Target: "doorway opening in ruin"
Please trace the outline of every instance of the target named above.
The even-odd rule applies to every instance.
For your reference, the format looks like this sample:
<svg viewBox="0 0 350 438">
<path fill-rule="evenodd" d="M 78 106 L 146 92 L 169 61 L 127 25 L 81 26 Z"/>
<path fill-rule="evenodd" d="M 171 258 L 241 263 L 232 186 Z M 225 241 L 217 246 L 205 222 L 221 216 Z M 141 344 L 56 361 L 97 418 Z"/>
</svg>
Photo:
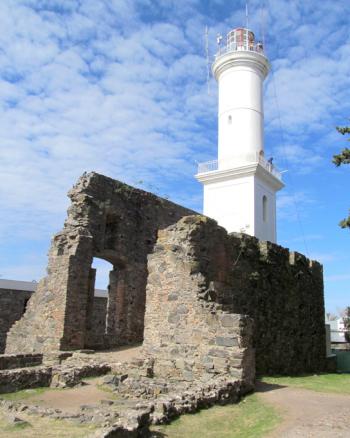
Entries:
<svg viewBox="0 0 350 438">
<path fill-rule="evenodd" d="M 116 251 L 110 250 L 105 250 L 94 257 L 90 270 L 89 279 L 88 302 L 86 313 L 86 326 L 84 348 L 99 350 L 104 349 L 112 349 L 122 346 L 140 344 L 143 340 L 145 305 L 145 286 L 147 278 L 147 268 L 145 264 L 132 264 L 117 256 Z"/>
<path fill-rule="evenodd" d="M 110 271 L 114 269 L 113 264 L 104 259 L 95 257 L 92 264 L 92 269 L 96 269 L 95 280 L 95 296 L 96 294 L 96 290 L 105 291 L 106 298 L 108 294 L 109 279 L 109 275 Z"/>
<path fill-rule="evenodd" d="M 110 285 L 110 276 L 115 270 L 114 265 L 110 262 L 102 258 L 94 257 L 90 271 L 89 298 L 89 304 L 87 308 L 86 323 L 86 329 L 85 348 L 100 350 L 106 348 L 107 314 Z"/>
</svg>

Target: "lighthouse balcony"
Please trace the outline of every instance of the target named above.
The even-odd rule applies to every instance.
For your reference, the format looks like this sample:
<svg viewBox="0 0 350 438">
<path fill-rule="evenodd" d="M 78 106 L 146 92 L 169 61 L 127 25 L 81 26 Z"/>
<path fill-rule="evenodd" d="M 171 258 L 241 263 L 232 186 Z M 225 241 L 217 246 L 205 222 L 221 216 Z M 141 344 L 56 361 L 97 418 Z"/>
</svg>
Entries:
<svg viewBox="0 0 350 438">
<path fill-rule="evenodd" d="M 226 45 L 221 45 L 222 36 L 218 34 L 217 41 L 219 49 L 215 56 L 216 59 L 222 55 L 232 52 L 243 51 L 255 52 L 264 55 L 264 47 L 262 41 L 255 41 L 255 37 L 253 32 L 248 29 L 244 28 L 236 28 L 227 34 L 227 38 Z"/>
<path fill-rule="evenodd" d="M 282 174 L 274 165 L 271 160 L 266 160 L 261 154 L 257 153 L 257 154 L 242 156 L 233 157 L 232 159 L 228 160 L 214 160 L 202 163 L 198 163 L 197 175 L 206 174 L 211 172 L 215 172 L 223 170 L 227 170 L 250 165 L 258 164 L 280 181 L 282 181 Z"/>
<path fill-rule="evenodd" d="M 261 43 L 253 44 L 239 44 L 233 43 L 235 44 L 228 44 L 230 45 L 220 47 L 218 51 L 215 55 L 215 60 L 225 54 L 233 52 L 238 52 L 245 51 L 258 53 L 261 55 L 265 56 L 263 47 Z"/>
</svg>

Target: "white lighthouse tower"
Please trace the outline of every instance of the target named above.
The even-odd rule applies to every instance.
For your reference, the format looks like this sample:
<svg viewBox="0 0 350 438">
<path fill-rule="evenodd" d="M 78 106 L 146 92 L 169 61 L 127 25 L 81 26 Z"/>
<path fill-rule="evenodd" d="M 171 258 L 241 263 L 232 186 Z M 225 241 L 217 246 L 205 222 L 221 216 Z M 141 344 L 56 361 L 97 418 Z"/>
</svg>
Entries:
<svg viewBox="0 0 350 438">
<path fill-rule="evenodd" d="M 276 242 L 276 192 L 284 186 L 281 180 L 281 175 L 272 164 L 272 159 L 266 160 L 264 152 L 263 82 L 269 71 L 269 62 L 263 52 L 263 44 L 255 42 L 254 34 L 247 29 L 237 28 L 228 33 L 225 47 L 220 47 L 212 67 L 213 73 L 218 82 L 219 94 L 218 117 L 218 160 L 199 164 L 197 178 L 204 186 L 204 214 L 214 219 L 229 232 L 244 232 L 260 239 Z"/>
</svg>

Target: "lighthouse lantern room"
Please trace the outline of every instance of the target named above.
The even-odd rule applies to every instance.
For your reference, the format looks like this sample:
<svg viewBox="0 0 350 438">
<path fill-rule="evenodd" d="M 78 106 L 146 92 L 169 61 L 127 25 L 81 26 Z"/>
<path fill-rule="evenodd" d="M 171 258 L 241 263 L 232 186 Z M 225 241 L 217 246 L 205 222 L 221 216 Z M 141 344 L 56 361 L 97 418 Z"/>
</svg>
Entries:
<svg viewBox="0 0 350 438">
<path fill-rule="evenodd" d="M 217 221 L 230 232 L 244 232 L 260 239 L 276 242 L 276 192 L 284 186 L 280 174 L 274 166 L 271 159 L 266 161 L 264 150 L 263 82 L 268 74 L 270 66 L 261 42 L 256 42 L 253 32 L 245 28 L 236 28 L 228 33 L 225 46 L 219 46 L 211 71 L 218 82 L 218 160 L 199 164 L 196 178 L 204 185 L 204 202 L 203 213 Z"/>
</svg>

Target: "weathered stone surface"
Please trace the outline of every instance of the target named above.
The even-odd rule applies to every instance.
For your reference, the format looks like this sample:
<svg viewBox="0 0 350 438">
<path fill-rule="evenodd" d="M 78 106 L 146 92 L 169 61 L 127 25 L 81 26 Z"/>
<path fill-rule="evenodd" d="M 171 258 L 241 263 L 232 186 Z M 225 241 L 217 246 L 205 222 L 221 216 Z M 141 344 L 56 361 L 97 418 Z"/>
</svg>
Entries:
<svg viewBox="0 0 350 438">
<path fill-rule="evenodd" d="M 142 341 L 143 335 L 145 304 L 145 292 L 147 276 L 147 256 L 152 250 L 156 240 L 157 230 L 169 226 L 184 216 L 193 212 L 166 200 L 96 173 L 83 174 L 69 194 L 72 203 L 68 211 L 68 216 L 63 230 L 54 236 L 49 255 L 48 276 L 39 283 L 37 290 L 30 301 L 27 310 L 22 319 L 14 324 L 8 334 L 6 353 L 40 352 L 47 353 L 51 351 L 114 346 Z M 112 263 L 113 269 L 110 274 L 109 296 L 105 331 L 105 335 L 97 343 L 93 317 L 93 296 L 95 273 L 91 266 L 93 257 L 99 257 Z"/>
<path fill-rule="evenodd" d="M 234 233 L 230 236 L 233 254 L 232 274 L 233 282 L 232 295 L 226 299 L 233 303 L 234 312 L 247 314 L 254 319 L 253 345 L 255 349 L 256 361 L 256 369 L 258 374 L 295 374 L 324 371 L 326 366 L 323 281 L 322 266 L 317 262 L 309 260 L 304 256 L 272 243 L 260 241 L 253 237 L 241 234 Z"/>
<path fill-rule="evenodd" d="M 80 383 L 83 378 L 90 377 L 94 377 L 106 374 L 111 371 L 111 367 L 107 364 L 94 364 L 90 365 L 86 364 L 87 365 L 75 366 L 69 366 L 53 368 L 51 377 L 50 386 L 54 388 L 62 388 L 71 387 L 75 386 Z"/>
<path fill-rule="evenodd" d="M 249 318 L 241 315 L 234 315 L 232 305 L 223 308 L 222 300 L 232 289 L 232 280 L 230 266 L 232 259 L 230 240 L 225 230 L 217 225 L 216 222 L 202 216 L 189 216 L 181 219 L 178 223 L 158 232 L 158 240 L 154 251 L 148 258 L 148 268 L 149 274 L 147 288 L 145 327 L 143 350 L 145 355 L 151 355 L 154 359 L 154 375 L 168 379 L 192 380 L 221 375 L 238 375 L 248 387 L 253 388 L 254 372 L 254 355 L 251 349 L 252 324 Z M 169 296 L 176 291 L 178 300 L 169 300 Z M 216 358 L 210 355 L 215 345 L 217 351 Z M 241 354 L 239 362 L 236 355 L 238 350 Z M 210 291 L 212 294 L 203 295 L 203 291 Z M 158 266 L 162 266 L 161 273 Z"/>
<path fill-rule="evenodd" d="M 93 307 L 91 313 L 89 317 L 88 325 L 86 335 L 86 345 L 96 350 L 105 348 L 105 339 L 106 323 L 107 307 L 108 303 L 106 297 L 101 297 L 95 296 L 93 300 Z"/>
<path fill-rule="evenodd" d="M 45 408 L 39 405 L 28 405 L 24 403 L 4 400 L 0 400 L 0 407 L 13 417 L 19 416 L 25 410 L 27 414 L 45 416 L 56 419 L 68 419 L 82 423 L 93 423 L 101 428 L 98 432 L 94 433 L 93 437 L 120 436 L 147 436 L 148 427 L 152 424 L 160 424 L 167 423 L 180 415 L 187 413 L 194 413 L 200 409 L 207 408 L 217 403 L 222 404 L 235 402 L 247 391 L 238 379 L 212 377 L 206 381 L 200 382 L 177 382 L 170 383 L 162 379 L 152 379 L 138 376 L 138 378 L 125 378 L 121 384 L 116 385 L 115 389 L 119 396 L 116 400 L 96 405 L 82 405 L 78 412 L 73 413 L 51 408 Z"/>
<path fill-rule="evenodd" d="M 43 360 L 43 354 L 18 354 L 16 355 L 0 355 L 0 370 L 28 367 L 41 365 Z"/>
<path fill-rule="evenodd" d="M 52 371 L 52 367 L 38 366 L 40 367 L 35 367 L 0 371 L 0 393 L 8 393 L 17 391 L 23 389 L 27 389 L 39 387 L 44 387 L 49 386 L 51 379 Z"/>
<path fill-rule="evenodd" d="M 7 334 L 12 325 L 22 317 L 28 305 L 29 300 L 33 293 L 32 291 L 22 290 L 16 290 L 0 288 L 0 354 L 4 352 L 6 343 Z M 90 317 L 91 319 L 89 327 L 87 331 L 87 344 L 91 347 L 98 349 L 104 347 L 104 339 L 106 324 L 107 302 L 107 297 L 95 296 L 93 299 L 93 308 Z M 27 366 L 31 365 L 19 364 L 18 367 Z M 1 368 L 1 356 L 0 357 L 0 370 Z"/>
<path fill-rule="evenodd" d="M 82 379 L 89 377 L 97 377 L 111 372 L 111 367 L 109 364 L 92 362 L 88 364 L 83 364 L 79 363 L 71 364 L 67 363 L 62 365 L 54 366 L 34 366 L 30 368 L 19 368 L 8 370 L 0 370 L 0 393 L 7 393 L 25 389 L 40 387 L 46 387 L 50 386 L 56 388 L 72 387 L 81 383 Z"/>
<path fill-rule="evenodd" d="M 28 425 L 30 424 L 26 421 L 15 415 L 11 414 L 10 414 L 5 417 L 6 422 L 10 424 L 10 425 L 21 426 Z"/>
<path fill-rule="evenodd" d="M 155 372 L 172 377 L 196 378 L 203 373 L 229 373 L 241 368 L 245 370 L 254 369 L 247 359 L 254 356 L 252 346 L 255 350 L 257 369 L 258 374 L 296 374 L 306 372 L 318 372 L 326 369 L 323 287 L 322 265 L 270 242 L 259 242 L 256 238 L 240 234 L 229 235 L 213 221 L 199 216 L 184 217 L 176 224 L 160 232 L 154 251 L 149 257 L 144 350 L 146 354 L 152 354 L 159 364 L 155 366 Z M 185 359 L 195 357 L 196 361 L 191 374 L 178 366 L 180 357 Z M 253 330 L 241 314 L 250 316 L 254 321 Z M 175 292 L 177 300 L 168 300 Z"/>
<path fill-rule="evenodd" d="M 22 291 L 7 289 L 0 288 L 0 354 L 4 352 L 6 343 L 6 337 L 7 333 L 13 324 L 22 317 L 28 302 L 32 294 L 32 291 Z"/>
<path fill-rule="evenodd" d="M 254 348 L 258 373 L 297 373 L 321 371 L 325 366 L 325 340 L 322 267 L 316 262 L 311 262 L 302 255 L 268 242 L 261 242 L 247 235 L 229 234 L 212 220 L 199 215 L 186 216 L 192 212 L 155 196 L 95 173 L 84 174 L 70 193 L 72 201 L 64 229 L 53 238 L 49 257 L 48 276 L 40 282 L 37 291 L 29 302 L 25 315 L 11 327 L 7 341 L 6 353 L 41 352 L 48 358 L 56 351 L 109 347 L 144 340 L 144 356 L 155 361 L 150 365 L 140 364 L 140 371 L 146 375 L 186 381 L 221 376 L 235 377 L 251 388 L 254 377 Z M 92 257 L 99 257 L 111 262 L 108 306 L 95 304 L 93 295 L 95 272 L 91 267 Z"/>
</svg>

